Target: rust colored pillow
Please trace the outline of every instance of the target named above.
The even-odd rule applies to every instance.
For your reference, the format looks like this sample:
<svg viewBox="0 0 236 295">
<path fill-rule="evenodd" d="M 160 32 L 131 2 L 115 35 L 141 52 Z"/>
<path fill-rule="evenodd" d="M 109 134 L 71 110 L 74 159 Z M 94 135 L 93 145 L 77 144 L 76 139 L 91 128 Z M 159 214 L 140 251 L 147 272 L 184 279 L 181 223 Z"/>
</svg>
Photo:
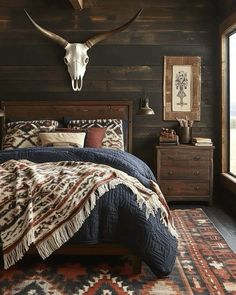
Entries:
<svg viewBox="0 0 236 295">
<path fill-rule="evenodd" d="M 102 142 L 106 132 L 106 128 L 98 127 L 92 127 L 87 129 L 87 133 L 86 135 L 85 142 L 84 146 L 87 147 L 94 148 L 98 148 L 102 147 Z"/>
</svg>

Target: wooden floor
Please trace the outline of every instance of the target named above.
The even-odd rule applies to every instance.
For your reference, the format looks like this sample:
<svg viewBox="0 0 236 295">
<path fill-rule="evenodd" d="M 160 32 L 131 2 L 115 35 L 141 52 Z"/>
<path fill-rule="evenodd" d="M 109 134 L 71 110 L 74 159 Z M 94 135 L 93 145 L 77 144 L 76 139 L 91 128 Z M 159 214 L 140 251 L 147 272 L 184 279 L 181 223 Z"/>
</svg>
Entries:
<svg viewBox="0 0 236 295">
<path fill-rule="evenodd" d="M 198 207 L 198 208 L 202 208 L 219 232 L 224 238 L 227 243 L 232 250 L 236 253 L 236 217 L 234 218 L 218 207 L 214 206 L 195 205 L 185 204 L 170 204 L 171 209 L 184 209 Z"/>
</svg>

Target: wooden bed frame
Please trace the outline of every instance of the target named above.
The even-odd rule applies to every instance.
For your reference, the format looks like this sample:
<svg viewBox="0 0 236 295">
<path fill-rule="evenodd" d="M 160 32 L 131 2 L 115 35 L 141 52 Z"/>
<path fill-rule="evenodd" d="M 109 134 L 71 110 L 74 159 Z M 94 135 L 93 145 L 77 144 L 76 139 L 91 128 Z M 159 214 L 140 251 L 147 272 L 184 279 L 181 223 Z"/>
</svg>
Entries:
<svg viewBox="0 0 236 295">
<path fill-rule="evenodd" d="M 113 118 L 125 120 L 127 123 L 127 129 L 125 141 L 127 142 L 127 151 L 130 152 L 132 151 L 132 102 L 128 101 L 63 101 L 7 101 L 2 103 L 5 110 L 5 118 L 10 118 L 20 120 L 43 119 L 52 119 L 59 120 L 64 117 L 68 117 L 72 119 L 103 119 Z"/>
<path fill-rule="evenodd" d="M 127 131 L 125 135 L 126 136 L 125 140 L 127 144 L 127 151 L 132 152 L 132 102 L 128 101 L 67 101 L 41 101 L 7 101 L 3 103 L 5 110 L 5 118 L 10 118 L 20 120 L 43 119 L 52 119 L 59 120 L 64 117 L 68 117 L 74 119 L 91 119 L 114 118 L 126 120 L 127 124 Z M 133 270 L 134 273 L 139 273 L 141 268 L 141 261 L 137 256 L 130 252 L 130 250 L 118 244 L 111 244 L 113 243 L 91 245 L 75 244 L 73 245 L 68 243 L 63 246 L 54 252 L 55 254 L 72 255 L 129 255 L 131 258 Z M 31 247 L 28 253 L 33 254 L 37 253 L 35 248 Z"/>
</svg>

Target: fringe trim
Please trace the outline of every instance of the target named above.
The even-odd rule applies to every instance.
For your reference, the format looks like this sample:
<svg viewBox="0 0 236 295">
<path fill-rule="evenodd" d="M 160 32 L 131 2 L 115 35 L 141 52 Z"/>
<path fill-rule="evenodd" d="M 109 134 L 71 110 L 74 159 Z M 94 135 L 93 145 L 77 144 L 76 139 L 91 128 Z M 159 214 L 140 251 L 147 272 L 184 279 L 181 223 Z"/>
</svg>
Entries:
<svg viewBox="0 0 236 295">
<path fill-rule="evenodd" d="M 40 256 L 44 259 L 51 255 L 53 252 L 59 248 L 73 236 L 81 227 L 86 219 L 94 208 L 98 199 L 104 194 L 110 190 L 115 188 L 118 184 L 122 183 L 120 179 L 113 179 L 108 183 L 101 185 L 96 191 L 91 194 L 89 199 L 86 202 L 84 208 L 77 213 L 72 219 L 67 221 L 50 236 L 37 245 L 36 243 L 36 247 Z"/>
<path fill-rule="evenodd" d="M 144 199 L 138 188 L 140 187 L 141 190 L 143 190 L 143 185 L 135 178 L 131 176 L 127 176 L 127 174 L 121 171 L 117 170 L 117 174 L 124 184 L 128 186 L 136 196 L 136 200 L 138 204 L 140 209 L 142 210 L 144 204 L 146 207 L 146 219 L 148 219 L 150 215 L 156 216 L 155 215 L 155 214 L 160 208 L 160 221 L 167 227 L 169 231 L 174 237 L 178 238 L 178 234 L 175 228 L 170 219 L 170 216 L 162 202 L 159 199 L 164 198 L 158 185 L 156 184 L 155 183 L 156 189 L 155 191 L 154 191 L 150 189 L 146 188 L 145 189 L 149 196 L 148 200 Z"/>
<path fill-rule="evenodd" d="M 32 228 L 23 238 L 20 243 L 18 243 L 16 247 L 12 250 L 10 252 L 3 254 L 4 264 L 4 269 L 8 269 L 9 267 L 13 265 L 22 258 L 27 251 L 28 251 L 30 246 L 33 242 L 34 238 L 34 234 L 32 230 Z M 4 253 L 4 249 L 3 248 L 3 253 Z"/>
<path fill-rule="evenodd" d="M 81 227 L 86 219 L 94 208 L 98 199 L 104 194 L 110 190 L 115 188 L 119 184 L 124 183 L 123 175 L 118 175 L 118 178 L 112 180 L 108 183 L 101 186 L 94 192 L 90 196 L 90 197 L 86 202 L 83 210 L 79 211 L 73 218 L 65 223 L 56 231 L 52 235 L 36 246 L 37 249 L 41 257 L 44 259 L 51 255 L 51 253 L 58 249 L 74 235 Z M 146 209 L 146 218 L 148 219 L 150 215 L 156 216 L 154 215 L 160 208 L 161 212 L 161 221 L 168 229 L 171 234 L 177 238 L 178 235 L 175 229 L 170 222 L 167 222 L 168 218 L 168 213 L 163 205 L 159 199 L 159 196 L 153 191 L 148 189 L 150 196 L 146 202 L 137 188 L 133 185 L 128 182 L 126 177 L 126 181 L 125 185 L 129 187 L 136 196 L 136 200 L 141 211 L 145 205 Z"/>
</svg>

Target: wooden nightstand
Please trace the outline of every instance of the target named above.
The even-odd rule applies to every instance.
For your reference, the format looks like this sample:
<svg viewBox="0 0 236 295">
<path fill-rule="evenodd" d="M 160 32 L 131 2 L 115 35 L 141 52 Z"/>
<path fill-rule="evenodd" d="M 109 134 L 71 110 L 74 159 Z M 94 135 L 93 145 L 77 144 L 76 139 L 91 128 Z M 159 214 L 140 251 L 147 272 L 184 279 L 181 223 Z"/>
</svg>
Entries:
<svg viewBox="0 0 236 295">
<path fill-rule="evenodd" d="M 204 147 L 200 147 L 189 145 L 179 145 L 177 146 L 156 146 L 156 164 L 157 180 L 164 195 L 167 201 L 206 201 L 212 204 L 213 178 L 213 155 L 214 147 L 210 146 Z"/>
</svg>

